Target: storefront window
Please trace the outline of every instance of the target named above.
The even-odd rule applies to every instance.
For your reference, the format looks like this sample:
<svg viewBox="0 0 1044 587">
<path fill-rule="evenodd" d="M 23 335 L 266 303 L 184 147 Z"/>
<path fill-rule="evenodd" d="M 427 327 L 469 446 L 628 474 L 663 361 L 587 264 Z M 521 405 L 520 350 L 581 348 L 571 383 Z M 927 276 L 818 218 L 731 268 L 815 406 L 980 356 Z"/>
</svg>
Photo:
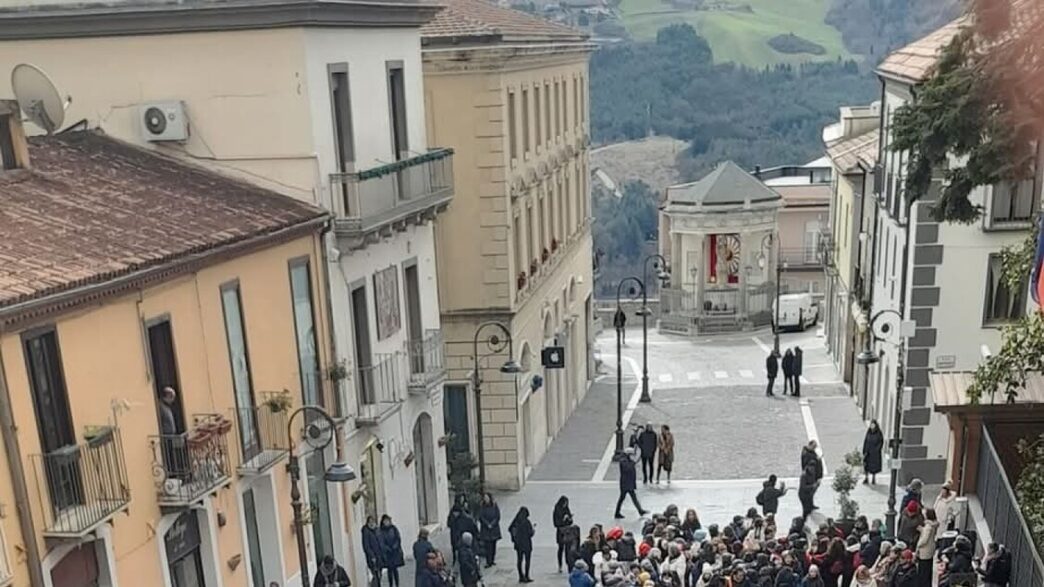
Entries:
<svg viewBox="0 0 1044 587">
<path fill-rule="evenodd" d="M 165 545 L 172 587 L 205 587 L 203 574 L 200 546 L 200 535 L 197 517 L 195 511 L 189 511 L 182 514 L 164 535 Z"/>
</svg>

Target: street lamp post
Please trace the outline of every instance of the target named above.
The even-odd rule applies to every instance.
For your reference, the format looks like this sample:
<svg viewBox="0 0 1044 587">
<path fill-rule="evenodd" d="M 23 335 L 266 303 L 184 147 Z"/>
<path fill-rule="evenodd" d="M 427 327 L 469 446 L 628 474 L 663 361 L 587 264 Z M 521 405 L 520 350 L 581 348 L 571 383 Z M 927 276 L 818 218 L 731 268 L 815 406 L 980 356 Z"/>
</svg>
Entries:
<svg viewBox="0 0 1044 587">
<path fill-rule="evenodd" d="M 774 354 L 780 356 L 780 324 L 779 326 L 780 316 L 781 281 L 783 272 L 788 266 L 786 261 L 777 260 L 776 269 L 776 298 L 773 327 L 774 343 Z"/>
<path fill-rule="evenodd" d="M 304 430 L 304 441 L 315 451 L 322 451 L 331 443 L 336 432 L 336 426 L 332 418 L 322 407 L 314 405 L 305 405 L 296 409 L 290 416 L 287 423 L 287 435 L 289 454 L 287 469 L 290 476 L 291 486 L 290 494 L 294 526 L 298 552 L 302 585 L 307 584 L 310 575 L 304 531 L 303 505 L 299 486 L 300 478 L 300 466 L 299 457 L 295 450 L 295 440 L 293 432 L 293 422 L 299 414 L 308 413 L 311 417 Z M 334 463 L 325 472 L 324 479 L 328 482 L 344 483 L 355 479 L 357 475 L 351 467 L 343 463 Z"/>
<path fill-rule="evenodd" d="M 642 390 L 639 402 L 646 403 L 651 402 L 651 397 L 649 389 L 648 370 L 647 318 L 651 313 L 647 305 L 647 296 L 643 287 L 643 304 L 640 313 L 642 318 L 643 334 L 643 361 Z M 648 279 L 649 261 L 654 261 L 653 268 L 658 270 L 657 277 L 660 281 L 661 286 L 666 282 L 669 277 L 669 271 L 666 259 L 661 254 L 654 254 L 646 257 L 643 263 L 643 283 L 649 283 Z"/>
<path fill-rule="evenodd" d="M 514 360 L 513 341 L 509 329 L 500 322 L 490 321 L 481 324 L 477 327 L 473 341 L 473 384 L 475 392 L 475 406 L 478 417 L 477 433 L 478 453 L 479 485 L 480 492 L 485 492 L 485 472 L 484 439 L 482 416 L 481 386 L 482 382 L 479 360 L 483 357 L 500 353 L 506 347 L 508 351 L 508 360 L 499 368 L 500 372 L 513 375 L 522 371 L 521 366 Z M 479 343 L 482 332 L 490 327 L 496 331 L 491 333 L 485 341 L 489 352 L 480 356 L 479 351 Z M 503 339 L 498 335 L 503 334 Z"/>
<path fill-rule="evenodd" d="M 622 340 L 624 329 L 626 325 L 626 316 L 621 305 L 621 296 L 623 292 L 623 286 L 628 283 L 633 284 L 629 294 L 630 299 L 635 299 L 639 293 L 643 300 L 643 308 L 646 297 L 646 289 L 643 281 L 636 277 L 626 277 L 618 283 L 616 300 L 617 304 L 616 311 L 614 315 L 614 325 L 616 332 L 617 370 L 617 412 L 615 438 L 616 455 L 621 453 L 624 445 L 623 441 L 622 414 L 623 410 L 622 393 Z M 636 291 L 633 286 L 638 286 Z"/>
</svg>

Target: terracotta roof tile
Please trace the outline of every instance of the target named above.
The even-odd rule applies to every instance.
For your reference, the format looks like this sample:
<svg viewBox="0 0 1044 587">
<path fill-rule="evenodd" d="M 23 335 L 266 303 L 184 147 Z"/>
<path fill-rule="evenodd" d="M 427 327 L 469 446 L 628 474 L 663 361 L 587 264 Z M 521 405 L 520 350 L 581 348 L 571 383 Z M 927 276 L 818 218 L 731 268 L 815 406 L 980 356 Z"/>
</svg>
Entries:
<svg viewBox="0 0 1044 587">
<path fill-rule="evenodd" d="M 860 135 L 831 142 L 827 146 L 827 154 L 842 173 L 854 171 L 860 162 L 872 165 L 876 163 L 879 139 L 879 129 L 873 129 Z"/>
<path fill-rule="evenodd" d="M 0 172 L 0 267 L 0 308 L 89 284 L 99 283 L 136 271 L 162 266 L 208 250 L 289 228 L 325 217 L 324 211 L 276 193 L 108 138 L 91 131 L 29 139 L 31 169 Z"/>
<path fill-rule="evenodd" d="M 451 40 L 458 41 L 471 39 L 479 40 L 538 42 L 543 41 L 565 41 L 582 42 L 587 40 L 587 35 L 575 29 L 517 10 L 501 7 L 484 0 L 437 0 L 444 8 L 435 17 L 420 29 L 424 44 L 443 43 Z"/>
<path fill-rule="evenodd" d="M 877 73 L 882 76 L 913 84 L 917 84 L 926 78 L 937 61 L 940 51 L 947 45 L 963 26 L 970 24 L 970 17 L 962 16 L 927 35 L 889 54 L 876 69 Z"/>
</svg>

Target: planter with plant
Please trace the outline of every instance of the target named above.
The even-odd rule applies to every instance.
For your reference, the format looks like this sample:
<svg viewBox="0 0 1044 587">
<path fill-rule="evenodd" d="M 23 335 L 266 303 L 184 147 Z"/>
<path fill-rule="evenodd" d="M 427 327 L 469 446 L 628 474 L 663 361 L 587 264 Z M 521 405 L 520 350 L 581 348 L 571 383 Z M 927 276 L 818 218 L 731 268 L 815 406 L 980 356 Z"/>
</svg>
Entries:
<svg viewBox="0 0 1044 587">
<path fill-rule="evenodd" d="M 328 366 L 325 371 L 325 374 L 328 379 L 334 382 L 338 382 L 347 378 L 348 372 L 345 361 L 342 360 Z"/>
<path fill-rule="evenodd" d="M 527 273 L 523 271 L 518 274 L 516 282 L 517 289 L 524 289 L 527 283 Z"/>
<path fill-rule="evenodd" d="M 858 486 L 859 476 L 855 469 L 856 466 L 861 466 L 862 458 L 859 452 L 855 451 L 845 456 L 845 464 L 837 468 L 834 472 L 832 487 L 837 496 L 837 502 L 839 509 L 839 518 L 836 523 L 840 530 L 847 535 L 851 533 L 859 512 L 859 504 L 851 498 L 850 494 Z"/>
<path fill-rule="evenodd" d="M 265 395 L 264 403 L 272 413 L 279 413 L 288 411 L 292 406 L 292 399 L 289 390 L 285 389 L 278 392 L 271 392 Z"/>
</svg>

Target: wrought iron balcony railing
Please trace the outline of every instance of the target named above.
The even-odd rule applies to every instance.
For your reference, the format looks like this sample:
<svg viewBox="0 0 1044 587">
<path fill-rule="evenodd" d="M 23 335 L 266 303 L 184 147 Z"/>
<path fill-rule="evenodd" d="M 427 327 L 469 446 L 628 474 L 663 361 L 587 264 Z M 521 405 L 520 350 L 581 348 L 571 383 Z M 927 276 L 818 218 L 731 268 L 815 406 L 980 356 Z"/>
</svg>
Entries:
<svg viewBox="0 0 1044 587">
<path fill-rule="evenodd" d="M 230 481 L 230 462 L 227 436 L 234 426 L 229 418 L 216 414 L 195 415 L 193 428 L 181 434 L 161 434 L 150 437 L 154 461 L 152 470 L 158 486 L 158 502 L 161 507 L 172 508 L 190 507 L 207 495 Z"/>
<path fill-rule="evenodd" d="M 444 350 L 442 333 L 438 330 L 428 330 L 422 339 L 409 341 L 407 345 L 409 366 L 409 379 L 408 388 L 411 393 L 426 393 L 445 379 Z"/>
<path fill-rule="evenodd" d="M 371 425 L 379 423 L 384 415 L 399 405 L 404 399 L 405 379 L 403 353 L 390 353 L 374 355 L 372 364 L 357 367 L 355 383 L 359 406 L 358 425 Z"/>
<path fill-rule="evenodd" d="M 238 471 L 242 474 L 260 474 L 266 471 L 289 453 L 287 434 L 287 418 L 292 407 L 282 401 L 283 395 L 280 391 L 262 395 L 262 404 L 258 406 L 234 409 L 239 438 L 240 460 Z"/>
<path fill-rule="evenodd" d="M 330 180 L 335 218 L 335 231 L 339 236 L 361 237 L 387 226 L 421 216 L 431 215 L 447 204 L 453 195 L 454 185 L 452 161 L 453 150 L 442 148 L 393 163 L 353 173 L 331 174 Z"/>
<path fill-rule="evenodd" d="M 103 427 L 81 444 L 66 446 L 50 452 L 31 456 L 39 496 L 44 506 L 44 537 L 76 539 L 86 535 L 129 506 L 130 496 L 127 472 L 118 428 Z"/>
</svg>

